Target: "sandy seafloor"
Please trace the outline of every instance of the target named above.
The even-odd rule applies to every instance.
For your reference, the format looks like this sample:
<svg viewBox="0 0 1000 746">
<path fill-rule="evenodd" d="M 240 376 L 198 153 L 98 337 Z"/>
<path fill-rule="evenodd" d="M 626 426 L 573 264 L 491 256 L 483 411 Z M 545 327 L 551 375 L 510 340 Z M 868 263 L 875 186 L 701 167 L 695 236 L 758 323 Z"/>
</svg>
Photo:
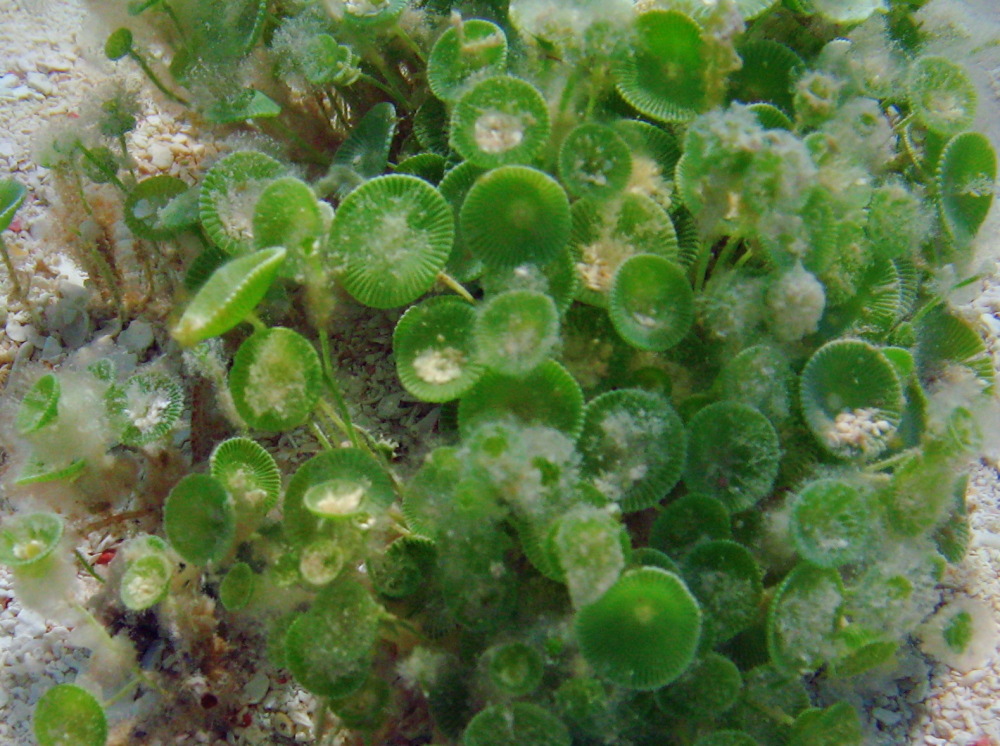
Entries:
<svg viewBox="0 0 1000 746">
<path fill-rule="evenodd" d="M 140 323 L 126 333 L 111 326 L 96 330 L 87 319 L 80 288 L 86 276 L 59 243 L 60 230 L 50 219 L 59 200 L 51 173 L 34 165 L 32 154 L 40 131 L 47 126 L 71 123 L 110 76 L 122 74 L 101 55 L 105 28 L 93 18 L 86 0 L 0 0 L 0 178 L 13 176 L 29 187 L 29 199 L 4 237 L 16 263 L 32 276 L 32 300 L 37 307 L 59 307 L 46 320 L 58 333 L 43 333 L 16 302 L 0 310 L 0 387 L 12 371 L 30 359 L 59 363 L 76 344 L 104 333 L 140 350 L 150 334 Z M 866 691 L 858 703 L 867 714 L 870 744 L 1000 746 L 1000 655 L 995 648 L 973 669 L 959 672 L 940 664 L 930 664 L 916 652 L 906 658 L 900 679 L 876 691 Z M 56 681 L 71 680 L 86 667 L 86 654 L 71 645 L 71 629 L 22 608 L 13 596 L 7 571 L 0 570 L 0 745 L 20 746 L 34 743 L 29 733 L 30 712 L 39 695 Z M 1000 39 L 1000 4 L 995 0 L 934 0 L 927 11 L 935 23 L 951 24 L 957 33 L 937 51 L 968 63 L 981 92 L 976 128 L 1000 144 L 1000 47 L 989 43 Z M 1000 487 L 998 450 L 974 466 L 969 502 L 973 539 L 967 559 L 946 577 L 946 598 L 976 598 L 991 612 L 993 625 L 1000 631 Z M 213 147 L 197 141 L 197 131 L 176 108 L 144 94 L 140 126 L 129 138 L 140 174 L 171 173 L 188 179 Z M 299 742 L 308 739 L 310 701 L 267 670 L 245 670 L 245 680 L 239 683 L 248 707 L 261 714 L 250 727 L 234 727 L 223 743 L 272 743 L 276 734 Z M 1000 211 L 994 208 L 977 241 L 977 268 L 990 278 L 968 290 L 966 311 L 981 328 L 997 362 L 1000 358 Z M 173 743 L 209 743 L 208 735 L 188 731 L 178 722 Z M 5 296 L 9 287 L 6 272 L 0 268 L 0 290 Z M 13 508 L 0 490 L 0 516 Z M 101 538 L 90 536 L 89 551 L 100 551 Z M 140 84 L 133 69 L 126 77 Z"/>
</svg>

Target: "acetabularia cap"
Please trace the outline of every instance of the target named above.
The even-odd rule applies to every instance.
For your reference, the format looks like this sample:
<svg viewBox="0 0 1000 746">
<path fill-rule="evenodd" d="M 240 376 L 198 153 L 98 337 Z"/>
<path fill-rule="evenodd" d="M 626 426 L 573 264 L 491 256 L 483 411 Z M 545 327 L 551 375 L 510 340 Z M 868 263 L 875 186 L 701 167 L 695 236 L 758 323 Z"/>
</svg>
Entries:
<svg viewBox="0 0 1000 746">
<path fill-rule="evenodd" d="M 697 602 L 679 577 L 658 568 L 645 567 L 626 572 L 598 601 L 578 611 L 575 628 L 581 651 L 585 659 L 598 675 L 622 687 L 643 690 L 657 689 L 676 679 L 692 662 L 700 639 L 702 616 Z"/>
</svg>

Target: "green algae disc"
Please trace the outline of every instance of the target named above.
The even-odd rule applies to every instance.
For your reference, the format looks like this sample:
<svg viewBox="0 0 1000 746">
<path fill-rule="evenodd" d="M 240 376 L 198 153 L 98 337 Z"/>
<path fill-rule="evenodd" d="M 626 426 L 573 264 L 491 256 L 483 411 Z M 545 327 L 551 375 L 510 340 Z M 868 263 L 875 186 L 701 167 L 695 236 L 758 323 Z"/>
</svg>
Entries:
<svg viewBox="0 0 1000 746">
<path fill-rule="evenodd" d="M 683 673 L 691 663 L 697 649 L 701 631 L 702 615 L 697 602 L 680 578 L 659 568 L 646 567 L 626 572 L 598 601 L 578 611 L 575 625 L 577 637 L 584 658 L 599 676 L 627 689 L 651 690 L 665 686 Z"/>
<path fill-rule="evenodd" d="M 328 252 L 341 265 L 341 280 L 346 290 L 361 303 L 376 308 L 392 308 L 410 303 L 429 290 L 448 258 L 454 239 L 454 222 L 451 208 L 435 187 L 416 177 L 400 173 L 372 179 L 350 193 L 335 213 L 327 243 Z"/>
<path fill-rule="evenodd" d="M 652 10 L 640 15 L 635 22 L 636 40 L 633 52 L 616 69 L 615 74 L 618 91 L 625 100 L 643 114 L 659 121 L 684 121 L 692 119 L 703 110 L 706 104 L 706 83 L 707 55 L 699 26 L 685 14 L 669 10 Z"/>
<path fill-rule="evenodd" d="M 481 176 L 469 190 L 460 212 L 460 226 L 462 235 L 472 253 L 491 269 L 514 267 L 525 263 L 546 264 L 556 258 L 568 241 L 571 225 L 569 202 L 563 188 L 551 177 L 542 171 L 524 166 L 511 165 L 495 169 Z"/>
</svg>

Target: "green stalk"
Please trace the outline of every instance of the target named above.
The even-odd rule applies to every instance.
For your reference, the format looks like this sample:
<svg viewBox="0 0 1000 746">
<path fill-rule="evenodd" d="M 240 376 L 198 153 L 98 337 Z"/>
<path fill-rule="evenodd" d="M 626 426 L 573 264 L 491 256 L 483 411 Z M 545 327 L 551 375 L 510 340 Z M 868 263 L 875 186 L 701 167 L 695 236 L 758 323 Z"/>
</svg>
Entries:
<svg viewBox="0 0 1000 746">
<path fill-rule="evenodd" d="M 732 236 L 729 236 L 718 257 L 716 264 L 717 267 L 726 265 L 740 243 L 740 239 L 736 239 Z"/>
<path fill-rule="evenodd" d="M 425 66 L 426 62 L 425 56 L 418 46 L 407 32 L 397 24 L 393 29 L 395 37 L 400 40 L 409 51 L 413 55 Z"/>
<path fill-rule="evenodd" d="M 475 298 L 470 294 L 468 290 L 455 279 L 443 271 L 437 274 L 437 280 L 456 293 L 465 300 L 472 305 L 476 304 Z"/>
<path fill-rule="evenodd" d="M 309 424 L 311 430 L 324 450 L 334 450 L 334 447 L 326 435 L 315 421 L 314 421 Z"/>
<path fill-rule="evenodd" d="M 84 158 L 100 170 L 108 179 L 108 180 L 123 192 L 128 191 L 123 183 L 116 174 L 106 169 L 105 164 L 95 157 L 91 151 L 82 144 L 78 144 L 79 149 Z"/>
<path fill-rule="evenodd" d="M 328 338 L 325 332 L 321 332 L 319 336 L 324 377 L 327 388 L 336 406 L 337 412 L 333 412 L 331 407 L 329 414 L 337 415 L 336 421 L 355 447 L 361 447 L 357 432 L 352 422 L 348 406 L 333 375 L 333 367 Z M 329 405 L 325 400 L 321 400 L 321 404 Z"/>
<path fill-rule="evenodd" d="M 128 56 L 134 60 L 140 67 L 153 84 L 169 99 L 185 106 L 189 106 L 189 101 L 181 96 L 168 89 L 159 79 L 145 60 L 136 51 L 129 49 Z"/>
<path fill-rule="evenodd" d="M 0 253 L 6 266 L 9 275 L 16 295 L 22 303 L 27 304 L 27 296 L 17 277 L 13 264 L 2 236 L 0 236 Z"/>
<path fill-rule="evenodd" d="M 385 83 L 361 71 L 359 79 L 364 81 L 377 88 L 391 97 L 396 101 L 401 104 L 408 112 L 411 108 L 407 99 L 401 92 L 389 83 Z"/>
<path fill-rule="evenodd" d="M 101 583 L 104 584 L 106 581 L 96 571 L 91 563 L 86 560 L 79 550 L 74 549 L 74 556 L 86 572 Z"/>
<path fill-rule="evenodd" d="M 710 262 L 712 253 L 712 245 L 706 241 L 702 241 L 702 245 L 697 258 L 694 274 L 694 288 L 695 292 L 699 292 L 703 289 L 707 273 L 708 266 Z"/>
<path fill-rule="evenodd" d="M 259 318 L 255 312 L 252 311 L 243 319 L 252 326 L 255 332 L 259 332 L 266 331 L 268 328 L 266 324 Z"/>
<path fill-rule="evenodd" d="M 97 247 L 92 242 L 86 241 L 86 249 L 90 259 L 95 265 L 112 298 L 119 318 L 124 318 L 124 303 L 122 289 L 109 262 Z"/>
</svg>

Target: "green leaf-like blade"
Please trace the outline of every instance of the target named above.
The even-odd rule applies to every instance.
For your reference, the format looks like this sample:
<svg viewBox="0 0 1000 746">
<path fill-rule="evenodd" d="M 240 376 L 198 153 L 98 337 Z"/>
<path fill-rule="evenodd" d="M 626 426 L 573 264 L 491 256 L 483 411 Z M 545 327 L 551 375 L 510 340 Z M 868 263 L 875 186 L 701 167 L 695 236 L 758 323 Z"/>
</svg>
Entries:
<svg viewBox="0 0 1000 746">
<path fill-rule="evenodd" d="M 18 181 L 11 179 L 4 179 L 0 181 L 0 231 L 6 229 L 12 221 L 15 212 L 21 205 L 26 197 L 27 191 L 26 187 Z"/>
<path fill-rule="evenodd" d="M 240 323 L 262 299 L 273 281 L 286 255 L 285 248 L 274 248 L 259 251 L 230 261 L 217 269 L 200 289 L 173 329 L 173 336 L 183 346 L 191 346 L 208 338 L 222 334 Z"/>
</svg>

